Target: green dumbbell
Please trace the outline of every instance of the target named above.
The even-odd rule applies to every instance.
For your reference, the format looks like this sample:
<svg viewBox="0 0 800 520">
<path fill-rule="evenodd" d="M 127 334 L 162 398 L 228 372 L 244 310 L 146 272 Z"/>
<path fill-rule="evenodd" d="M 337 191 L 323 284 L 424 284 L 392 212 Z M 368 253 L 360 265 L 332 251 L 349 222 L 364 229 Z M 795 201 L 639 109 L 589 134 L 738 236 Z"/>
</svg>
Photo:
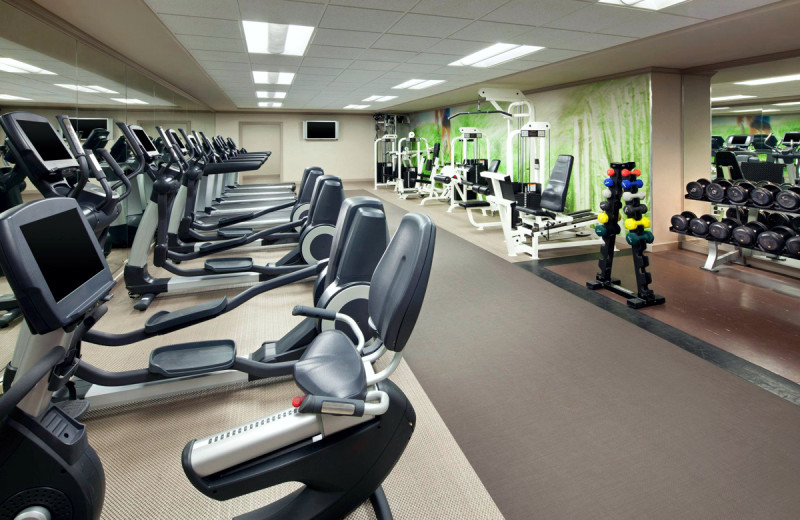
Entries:
<svg viewBox="0 0 800 520">
<path fill-rule="evenodd" d="M 607 235 L 608 231 L 605 225 L 599 224 L 595 226 L 595 232 L 599 237 L 603 237 Z"/>
</svg>

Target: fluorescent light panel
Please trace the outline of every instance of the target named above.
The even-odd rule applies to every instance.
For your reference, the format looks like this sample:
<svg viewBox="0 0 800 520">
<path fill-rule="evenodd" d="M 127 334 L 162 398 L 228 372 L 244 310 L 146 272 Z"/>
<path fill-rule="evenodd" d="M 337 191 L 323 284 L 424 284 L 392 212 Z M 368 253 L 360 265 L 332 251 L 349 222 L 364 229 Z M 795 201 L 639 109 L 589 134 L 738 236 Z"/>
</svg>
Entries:
<svg viewBox="0 0 800 520">
<path fill-rule="evenodd" d="M 394 89 L 403 89 L 407 88 L 412 89 L 422 89 L 430 87 L 445 82 L 445 80 L 431 80 L 417 79 L 413 79 L 402 83 L 391 88 Z"/>
<path fill-rule="evenodd" d="M 270 108 L 278 108 L 282 107 L 282 102 L 259 102 L 258 105 L 259 107 Z"/>
<path fill-rule="evenodd" d="M 724 101 L 728 101 L 754 98 L 757 96 L 749 95 L 730 95 L 732 96 L 712 97 L 709 99 L 713 102 Z"/>
<path fill-rule="evenodd" d="M 47 75 L 57 75 L 54 73 L 37 67 L 11 58 L 0 58 L 0 70 L 13 73 L 29 73 Z"/>
<path fill-rule="evenodd" d="M 132 98 L 110 98 L 114 101 L 126 104 L 134 104 L 145 105 L 150 104 L 146 102 L 138 99 Z"/>
<path fill-rule="evenodd" d="M 656 11 L 688 1 L 689 0 L 599 0 L 599 3 L 638 8 L 643 9 L 654 10 Z"/>
<path fill-rule="evenodd" d="M 86 86 L 71 84 L 55 84 L 55 86 L 79 92 L 94 93 L 119 94 L 118 92 L 103 87 L 97 86 Z"/>
<path fill-rule="evenodd" d="M 104 87 L 93 85 L 86 87 L 101 93 L 114 94 L 119 94 L 119 92 L 108 89 Z"/>
<path fill-rule="evenodd" d="M 724 107 L 712 107 L 711 110 L 725 110 L 730 109 L 730 107 L 726 107 L 728 106 Z"/>
<path fill-rule="evenodd" d="M 762 85 L 771 84 L 795 81 L 800 81 L 800 74 L 792 74 L 794 75 L 789 75 L 757 79 L 738 82 L 734 84 L 741 85 L 755 86 Z"/>
<path fill-rule="evenodd" d="M 256 91 L 256 98 L 267 99 L 285 99 L 287 92 L 270 91 Z"/>
<path fill-rule="evenodd" d="M 543 49 L 545 47 L 536 46 L 498 43 L 476 52 L 449 64 L 451 66 L 471 66 L 483 68 L 489 67 L 521 57 Z"/>
<path fill-rule="evenodd" d="M 293 56 L 303 56 L 312 36 L 314 27 L 310 26 L 288 25 L 249 21 L 242 21 L 248 52 L 252 53 L 273 54 L 279 54 Z"/>
<path fill-rule="evenodd" d="M 789 102 L 775 103 L 772 105 L 777 106 L 791 106 L 800 105 L 800 101 L 796 102 Z"/>
<path fill-rule="evenodd" d="M 393 99 L 395 99 L 399 96 L 388 96 L 374 95 L 367 98 L 362 100 L 362 101 L 369 102 L 384 102 L 392 100 Z"/>
<path fill-rule="evenodd" d="M 346 106 L 345 105 L 344 109 L 365 109 L 369 107 L 371 105 L 351 104 Z"/>
<path fill-rule="evenodd" d="M 774 112 L 778 112 L 781 110 L 777 109 L 769 109 L 753 108 L 749 108 L 751 109 L 734 110 L 733 113 L 761 113 Z"/>
<path fill-rule="evenodd" d="M 30 101 L 33 99 L 29 98 L 21 97 L 12 95 L 4 94 L 0 94 L 0 100 L 17 101 Z"/>
<path fill-rule="evenodd" d="M 290 85 L 293 81 L 295 74 L 287 72 L 277 72 L 257 71 L 253 71 L 253 76 L 255 84 L 271 84 Z"/>
</svg>

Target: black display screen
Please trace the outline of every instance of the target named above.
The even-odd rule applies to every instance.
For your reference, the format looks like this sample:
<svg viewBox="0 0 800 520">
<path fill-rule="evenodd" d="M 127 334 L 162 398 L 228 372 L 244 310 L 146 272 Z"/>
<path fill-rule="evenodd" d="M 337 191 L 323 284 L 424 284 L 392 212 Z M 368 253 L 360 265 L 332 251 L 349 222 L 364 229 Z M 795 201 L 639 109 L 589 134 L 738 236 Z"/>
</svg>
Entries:
<svg viewBox="0 0 800 520">
<path fill-rule="evenodd" d="M 97 118 L 98 119 L 90 118 L 88 119 L 70 119 L 70 123 L 80 137 L 86 137 L 90 134 L 92 130 L 97 129 L 108 130 L 108 120 Z"/>
<path fill-rule="evenodd" d="M 743 145 L 747 144 L 749 136 L 745 135 L 735 135 L 731 137 L 731 144 L 734 145 Z"/>
<path fill-rule="evenodd" d="M 333 121 L 305 121 L 306 129 L 306 134 L 305 139 L 337 139 L 337 122 Z"/>
<path fill-rule="evenodd" d="M 83 224 L 82 219 L 77 210 L 72 209 L 28 224 L 22 225 L 20 229 L 54 298 L 58 302 L 70 294 L 104 269 L 104 265 Z"/>
<path fill-rule="evenodd" d="M 181 150 L 183 152 L 187 151 L 186 150 L 186 146 L 185 145 L 178 134 L 174 130 L 170 130 L 169 132 L 174 141 Z"/>
<path fill-rule="evenodd" d="M 64 143 L 52 127 L 48 122 L 21 120 L 17 120 L 18 124 L 42 159 L 44 161 L 69 160 L 73 158 Z"/>
<path fill-rule="evenodd" d="M 788 132 L 784 134 L 783 142 L 787 144 L 791 144 L 792 143 L 796 144 L 800 143 L 800 132 Z"/>
<path fill-rule="evenodd" d="M 135 136 L 140 143 L 145 152 L 158 152 L 155 146 L 147 134 L 141 129 L 132 129 Z"/>
</svg>

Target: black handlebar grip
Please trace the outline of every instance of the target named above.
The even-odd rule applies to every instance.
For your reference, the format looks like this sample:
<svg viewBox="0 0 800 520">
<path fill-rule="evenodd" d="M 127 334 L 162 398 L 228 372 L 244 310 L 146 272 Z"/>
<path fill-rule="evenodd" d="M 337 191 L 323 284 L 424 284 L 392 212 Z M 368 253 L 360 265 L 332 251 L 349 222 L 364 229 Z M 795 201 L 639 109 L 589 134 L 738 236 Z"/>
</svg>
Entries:
<svg viewBox="0 0 800 520">
<path fill-rule="evenodd" d="M 327 320 L 336 320 L 336 312 L 332 310 L 328 310 L 304 305 L 298 305 L 293 308 L 292 314 Z"/>
</svg>

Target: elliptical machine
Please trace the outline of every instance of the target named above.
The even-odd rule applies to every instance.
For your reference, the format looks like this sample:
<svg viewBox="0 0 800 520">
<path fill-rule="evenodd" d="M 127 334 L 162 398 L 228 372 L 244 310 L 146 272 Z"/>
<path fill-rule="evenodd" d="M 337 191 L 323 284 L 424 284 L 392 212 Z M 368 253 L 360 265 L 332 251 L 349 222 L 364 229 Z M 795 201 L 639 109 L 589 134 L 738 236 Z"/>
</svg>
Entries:
<svg viewBox="0 0 800 520">
<path fill-rule="evenodd" d="M 387 378 L 396 370 L 419 314 L 429 278 L 435 241 L 435 227 L 427 215 L 409 214 L 404 217 L 372 277 L 368 303 L 369 318 L 384 349 L 395 354 L 387 368 L 375 374 L 370 356 L 362 357 L 364 342 L 356 326 L 344 314 L 298 305 L 293 313 L 348 324 L 358 339 L 355 345 L 344 332 L 331 330 L 318 335 L 294 367 L 294 380 L 305 395 L 294 399 L 291 408 L 204 439 L 188 442 L 181 460 L 187 477 L 197 489 L 215 500 L 225 500 L 288 481 L 304 483 L 300 490 L 240 518 L 273 520 L 340 519 L 370 497 L 379 519 L 391 519 L 390 507 L 380 486 L 407 446 L 417 420 L 412 406 L 402 391 Z M 17 381 L 0 399 L 0 462 L 3 475 L 15 475 L 0 481 L 0 509 L 13 518 L 98 519 L 106 494 L 102 464 L 88 441 L 85 426 L 52 404 L 52 392 L 62 390 L 82 365 L 74 350 L 94 323 L 114 283 L 97 241 L 72 200 L 40 200 L 7 213 L 0 220 L 0 263 L 15 291 L 28 296 L 19 303 L 37 338 L 27 350 Z M 56 259 L 50 253 L 53 240 L 74 245 Z M 64 279 L 63 265 L 74 267 Z"/>
</svg>

